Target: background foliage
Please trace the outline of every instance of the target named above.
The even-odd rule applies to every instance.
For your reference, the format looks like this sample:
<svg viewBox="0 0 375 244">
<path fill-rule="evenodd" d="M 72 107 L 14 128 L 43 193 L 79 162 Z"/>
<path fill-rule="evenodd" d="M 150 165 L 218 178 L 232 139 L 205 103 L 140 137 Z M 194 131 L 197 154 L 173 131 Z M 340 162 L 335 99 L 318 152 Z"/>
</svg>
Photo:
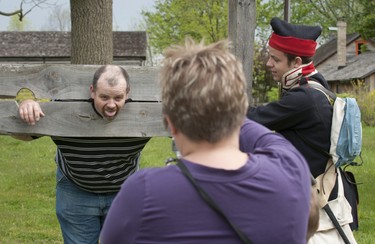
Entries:
<svg viewBox="0 0 375 244">
<path fill-rule="evenodd" d="M 164 49 L 172 44 L 177 44 L 184 40 L 185 36 L 189 36 L 199 41 L 203 38 L 209 43 L 215 42 L 219 40 L 227 37 L 228 1 L 218 0 L 202 0 L 198 1 L 184 0 L 155 0 L 155 11 L 149 12 L 143 10 L 142 15 L 144 16 L 149 36 L 150 43 L 156 52 L 161 53 L 163 49 Z"/>
<path fill-rule="evenodd" d="M 202 0 L 198 1 L 184 0 L 155 0 L 155 10 L 142 12 L 145 24 L 149 37 L 153 57 L 157 57 L 162 51 L 166 47 L 172 44 L 181 43 L 186 35 L 190 36 L 199 41 L 204 38 L 206 42 L 211 43 L 223 38 L 227 38 L 228 18 L 228 0 Z M 348 33 L 359 32 L 364 36 L 368 38 L 373 38 L 375 30 L 375 15 L 371 12 L 370 7 L 375 7 L 375 1 L 371 0 L 291 0 L 290 21 L 295 24 L 316 25 L 322 26 L 323 30 L 322 34 L 317 42 L 324 43 L 328 39 L 336 36 L 336 32 L 331 31 L 327 28 L 336 26 L 337 21 L 344 19 L 347 23 Z M 256 0 L 257 4 L 256 8 L 257 16 L 256 21 L 257 25 L 256 32 L 254 56 L 254 64 L 253 95 L 256 103 L 269 102 L 267 92 L 276 87 L 276 83 L 272 81 L 270 74 L 266 69 L 265 65 L 267 54 L 265 47 L 271 31 L 269 23 L 273 16 L 283 19 L 284 11 L 284 1 L 276 0 Z"/>
<path fill-rule="evenodd" d="M 360 108 L 361 114 L 361 118 L 363 123 L 368 126 L 375 126 L 375 90 L 371 91 L 373 92 L 368 92 L 369 88 L 364 84 L 366 83 L 362 80 L 352 81 L 352 85 L 354 89 L 350 93 L 346 94 L 337 94 L 340 96 L 346 97 L 345 96 L 355 97 L 357 101 Z"/>
</svg>

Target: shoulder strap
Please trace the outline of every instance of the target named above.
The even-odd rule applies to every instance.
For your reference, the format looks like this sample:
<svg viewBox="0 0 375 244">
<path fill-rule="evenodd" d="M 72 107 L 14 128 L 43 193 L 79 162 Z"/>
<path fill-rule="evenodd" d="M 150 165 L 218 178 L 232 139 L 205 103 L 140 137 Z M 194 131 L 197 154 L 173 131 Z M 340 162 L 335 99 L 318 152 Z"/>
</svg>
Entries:
<svg viewBox="0 0 375 244">
<path fill-rule="evenodd" d="M 305 77 L 300 79 L 300 86 L 309 86 L 323 93 L 327 98 L 330 104 L 333 105 L 335 100 L 336 100 L 336 94 L 326 88 L 318 82 L 311 78 L 312 77 L 305 78 Z"/>
<path fill-rule="evenodd" d="M 181 161 L 181 160 L 177 159 L 177 165 L 185 176 L 191 183 L 198 192 L 204 201 L 224 219 L 232 228 L 236 233 L 243 243 L 247 244 L 251 244 L 252 243 L 250 239 L 232 222 L 231 222 L 221 209 L 216 203 L 208 194 L 208 193 L 201 188 L 193 177 L 188 169 Z"/>
<path fill-rule="evenodd" d="M 327 89 L 322 85 L 321 84 L 310 77 L 307 78 L 303 77 L 300 81 L 300 86 L 308 86 L 317 90 L 321 92 L 326 96 L 329 103 L 333 106 L 334 103 L 336 99 L 336 94 Z M 301 138 L 303 142 L 318 152 L 322 155 L 328 158 L 331 158 L 331 155 L 327 152 L 326 151 L 310 142 L 307 138 L 302 135 L 296 130 L 295 129 L 296 134 Z"/>
</svg>

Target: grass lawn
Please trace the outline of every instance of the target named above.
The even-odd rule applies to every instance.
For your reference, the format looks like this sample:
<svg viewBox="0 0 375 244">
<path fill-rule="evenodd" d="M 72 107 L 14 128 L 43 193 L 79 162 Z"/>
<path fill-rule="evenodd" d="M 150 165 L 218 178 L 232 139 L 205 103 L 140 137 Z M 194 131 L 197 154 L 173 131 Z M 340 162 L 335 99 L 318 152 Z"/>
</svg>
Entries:
<svg viewBox="0 0 375 244">
<path fill-rule="evenodd" d="M 31 142 L 19 141 L 7 136 L 0 136 L 0 221 L 0 243 L 63 243 L 57 219 L 55 215 L 55 165 L 54 160 L 55 146 L 48 136 Z M 358 186 L 360 195 L 359 216 L 359 231 L 354 233 L 359 244 L 369 244 L 375 243 L 375 234 L 372 233 L 375 225 L 375 177 L 375 131 L 375 127 L 365 127 L 363 133 L 364 137 L 362 154 L 365 164 L 361 167 L 350 167 L 350 171 L 354 172 L 357 182 L 363 183 Z M 173 155 L 171 148 L 171 140 L 166 138 L 153 138 L 147 145 L 143 154 L 141 162 L 141 167 L 163 166 L 165 159 Z"/>
</svg>

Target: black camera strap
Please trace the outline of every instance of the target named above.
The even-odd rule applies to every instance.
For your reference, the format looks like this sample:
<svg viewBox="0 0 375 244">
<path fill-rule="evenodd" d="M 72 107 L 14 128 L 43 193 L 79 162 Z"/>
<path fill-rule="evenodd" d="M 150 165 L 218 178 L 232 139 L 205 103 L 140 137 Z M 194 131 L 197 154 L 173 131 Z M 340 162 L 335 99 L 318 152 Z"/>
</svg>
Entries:
<svg viewBox="0 0 375 244">
<path fill-rule="evenodd" d="M 201 188 L 191 174 L 187 167 L 178 159 L 176 159 L 177 163 L 176 162 L 177 165 L 185 176 L 191 183 L 205 202 L 223 218 L 231 227 L 236 233 L 243 243 L 247 244 L 251 244 L 252 243 L 250 239 L 232 222 L 230 221 L 221 209 L 216 203 L 208 194 L 208 193 Z"/>
</svg>

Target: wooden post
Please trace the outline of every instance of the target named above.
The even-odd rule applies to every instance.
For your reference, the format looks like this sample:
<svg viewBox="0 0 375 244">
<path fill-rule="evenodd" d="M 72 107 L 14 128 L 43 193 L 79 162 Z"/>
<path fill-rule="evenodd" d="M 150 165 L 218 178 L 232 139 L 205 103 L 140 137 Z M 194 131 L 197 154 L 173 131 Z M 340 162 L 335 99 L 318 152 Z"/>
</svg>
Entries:
<svg viewBox="0 0 375 244">
<path fill-rule="evenodd" d="M 246 79 L 248 86 L 248 93 L 250 104 L 253 100 L 252 95 L 253 65 L 254 47 L 254 40 L 256 21 L 256 0 L 228 0 L 228 28 L 229 40 L 231 40 L 233 44 L 233 52 L 242 62 Z"/>
<path fill-rule="evenodd" d="M 286 22 L 290 22 L 290 0 L 284 0 L 284 19 Z"/>
</svg>

